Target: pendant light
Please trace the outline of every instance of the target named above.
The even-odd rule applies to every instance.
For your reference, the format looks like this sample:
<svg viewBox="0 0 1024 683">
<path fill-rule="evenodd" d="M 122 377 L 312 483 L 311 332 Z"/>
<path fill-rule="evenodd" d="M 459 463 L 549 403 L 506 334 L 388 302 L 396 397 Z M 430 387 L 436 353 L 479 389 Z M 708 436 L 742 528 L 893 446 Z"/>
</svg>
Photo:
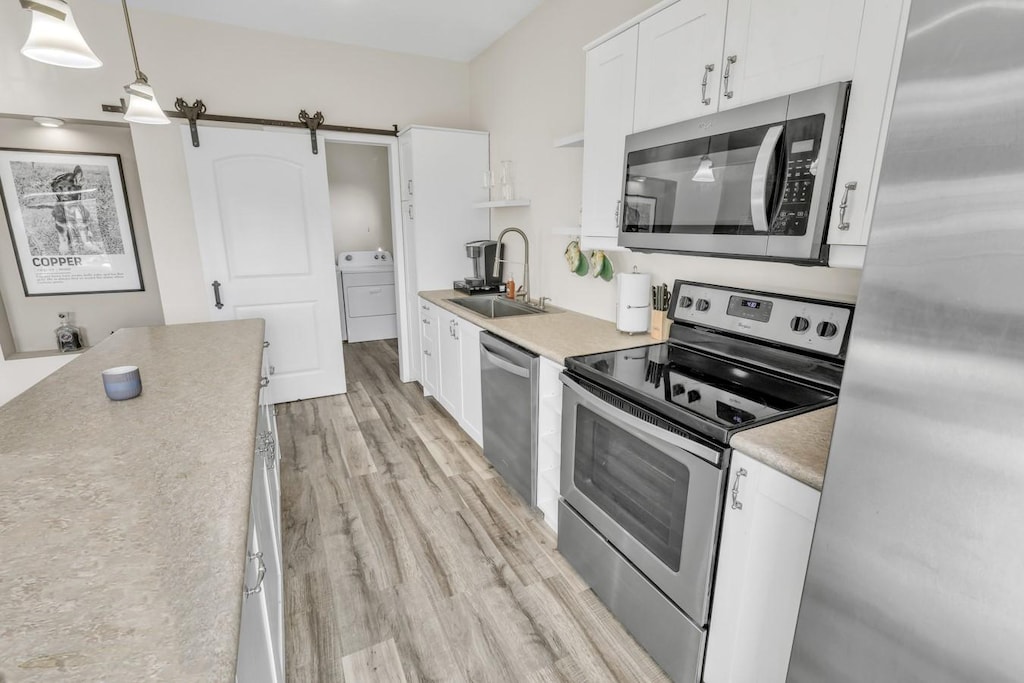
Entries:
<svg viewBox="0 0 1024 683">
<path fill-rule="evenodd" d="M 124 116 L 124 120 L 135 123 L 146 124 L 167 124 L 171 122 L 164 113 L 157 100 L 153 89 L 149 84 L 147 77 L 140 69 L 133 37 L 126 0 L 121 0 L 137 79 L 123 88 L 130 95 Z"/>
<path fill-rule="evenodd" d="M 70 7 L 65 0 L 20 0 L 21 7 L 32 12 L 32 21 L 29 35 L 20 52 L 27 57 L 43 63 L 59 66 L 82 69 L 102 67 L 102 62 L 89 47 L 77 27 Z"/>
<path fill-rule="evenodd" d="M 692 181 L 696 182 L 711 183 L 715 182 L 715 177 L 713 171 L 712 161 L 709 156 L 703 155 L 700 160 L 698 169 L 692 177 Z"/>
</svg>

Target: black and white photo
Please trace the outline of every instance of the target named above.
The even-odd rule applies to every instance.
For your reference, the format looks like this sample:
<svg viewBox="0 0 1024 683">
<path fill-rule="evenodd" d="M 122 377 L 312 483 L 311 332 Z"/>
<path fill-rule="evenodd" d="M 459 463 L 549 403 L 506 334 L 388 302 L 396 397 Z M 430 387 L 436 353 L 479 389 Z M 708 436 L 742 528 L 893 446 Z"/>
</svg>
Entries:
<svg viewBox="0 0 1024 683">
<path fill-rule="evenodd" d="M 26 296 L 137 291 L 144 290 L 119 154 L 72 153 L 10 149 L 0 149 L 0 189 Z"/>
</svg>

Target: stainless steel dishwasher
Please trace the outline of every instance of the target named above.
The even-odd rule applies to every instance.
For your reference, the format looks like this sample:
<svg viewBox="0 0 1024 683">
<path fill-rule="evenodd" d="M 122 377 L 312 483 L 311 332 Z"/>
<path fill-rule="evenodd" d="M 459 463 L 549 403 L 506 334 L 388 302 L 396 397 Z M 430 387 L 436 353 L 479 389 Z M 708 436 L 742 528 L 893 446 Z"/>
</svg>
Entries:
<svg viewBox="0 0 1024 683">
<path fill-rule="evenodd" d="M 485 457 L 512 488 L 516 491 L 533 507 L 536 503 L 537 424 L 538 404 L 538 373 L 539 361 L 537 355 L 488 332 L 480 334 L 483 426 L 483 451 Z"/>
</svg>

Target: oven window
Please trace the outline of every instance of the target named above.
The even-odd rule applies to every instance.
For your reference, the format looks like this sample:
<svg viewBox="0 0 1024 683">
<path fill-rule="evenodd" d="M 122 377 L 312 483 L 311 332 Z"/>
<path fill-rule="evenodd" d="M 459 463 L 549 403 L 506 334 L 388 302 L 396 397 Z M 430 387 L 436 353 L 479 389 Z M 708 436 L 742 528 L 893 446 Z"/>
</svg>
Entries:
<svg viewBox="0 0 1024 683">
<path fill-rule="evenodd" d="M 673 571 L 679 571 L 690 472 L 685 466 L 626 431 L 608 422 L 583 406 L 576 409 L 576 437 L 573 479 L 577 489 L 598 506 Z"/>
</svg>

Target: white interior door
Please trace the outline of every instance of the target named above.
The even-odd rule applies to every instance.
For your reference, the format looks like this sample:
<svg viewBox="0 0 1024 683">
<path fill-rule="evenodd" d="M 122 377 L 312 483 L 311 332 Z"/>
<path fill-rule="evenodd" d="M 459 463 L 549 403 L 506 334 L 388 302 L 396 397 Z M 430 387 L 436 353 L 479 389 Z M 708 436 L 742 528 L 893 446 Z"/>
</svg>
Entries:
<svg viewBox="0 0 1024 683">
<path fill-rule="evenodd" d="M 187 127 L 181 127 L 204 274 L 208 283 L 218 282 L 222 308 L 216 308 L 213 286 L 208 292 L 212 320 L 262 318 L 266 321 L 269 363 L 273 368 L 274 400 L 278 403 L 345 392 L 341 328 L 336 281 L 325 156 L 312 154 L 308 134 L 204 127 L 201 146 L 193 149 Z"/>
</svg>

